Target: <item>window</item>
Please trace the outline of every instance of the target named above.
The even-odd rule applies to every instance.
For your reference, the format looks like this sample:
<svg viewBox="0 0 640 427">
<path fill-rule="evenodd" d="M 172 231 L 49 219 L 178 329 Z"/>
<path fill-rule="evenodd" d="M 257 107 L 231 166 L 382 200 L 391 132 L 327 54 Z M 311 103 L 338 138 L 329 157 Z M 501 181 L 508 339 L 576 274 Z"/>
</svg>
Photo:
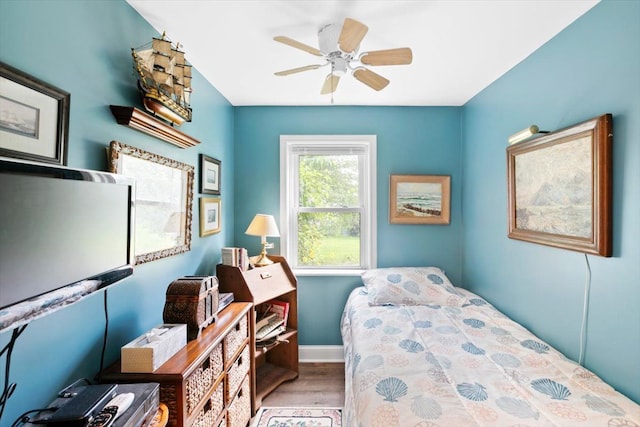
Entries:
<svg viewBox="0 0 640 427">
<path fill-rule="evenodd" d="M 304 136 L 282 135 L 280 139 L 281 173 L 281 240 L 282 252 L 299 274 L 316 274 L 355 273 L 375 266 L 376 256 L 376 183 L 375 178 L 376 156 L 376 139 L 374 135 L 320 136 Z"/>
</svg>

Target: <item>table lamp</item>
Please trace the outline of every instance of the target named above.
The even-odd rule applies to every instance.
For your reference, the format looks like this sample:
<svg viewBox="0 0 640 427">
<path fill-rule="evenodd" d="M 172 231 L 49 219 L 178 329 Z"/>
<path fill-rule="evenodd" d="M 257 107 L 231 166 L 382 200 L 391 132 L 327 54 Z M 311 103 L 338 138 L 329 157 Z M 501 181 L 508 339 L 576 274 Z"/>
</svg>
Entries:
<svg viewBox="0 0 640 427">
<path fill-rule="evenodd" d="M 261 238 L 262 250 L 256 261 L 253 264 L 257 266 L 264 266 L 274 263 L 267 256 L 267 249 L 273 248 L 273 243 L 267 243 L 266 236 L 279 237 L 279 231 L 275 220 L 272 215 L 260 214 L 256 214 L 256 215 L 245 232 L 247 235 L 260 236 Z"/>
</svg>

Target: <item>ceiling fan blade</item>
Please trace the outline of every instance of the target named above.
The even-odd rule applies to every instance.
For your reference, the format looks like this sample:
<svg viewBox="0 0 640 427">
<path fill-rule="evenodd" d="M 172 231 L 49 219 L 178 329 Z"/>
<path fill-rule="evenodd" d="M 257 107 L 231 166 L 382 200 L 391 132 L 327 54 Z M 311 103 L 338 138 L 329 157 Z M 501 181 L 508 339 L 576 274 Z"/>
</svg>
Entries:
<svg viewBox="0 0 640 427">
<path fill-rule="evenodd" d="M 319 68 L 322 65 L 307 65 L 309 66 L 305 66 L 286 70 L 281 71 L 274 73 L 277 76 L 285 76 L 296 73 Z"/>
<path fill-rule="evenodd" d="M 362 67 L 356 69 L 353 73 L 354 77 L 363 83 L 367 85 L 373 89 L 379 91 L 385 88 L 389 84 L 389 80 L 372 71 Z"/>
<path fill-rule="evenodd" d="M 367 52 L 360 57 L 360 61 L 364 64 L 371 65 L 401 65 L 410 64 L 412 61 L 412 52 L 410 48 L 405 47 L 405 48 L 390 49 Z"/>
<path fill-rule="evenodd" d="M 297 41 L 288 37 L 284 36 L 277 36 L 272 39 L 279 42 L 290 46 L 307 52 L 312 54 L 316 56 L 324 56 L 318 49 Z"/>
<path fill-rule="evenodd" d="M 368 27 L 360 22 L 350 18 L 345 18 L 345 20 L 340 35 L 338 43 L 341 50 L 348 53 L 355 51 L 366 34 L 368 30 Z"/>
<path fill-rule="evenodd" d="M 330 73 L 332 74 L 328 74 L 325 80 L 321 90 L 321 95 L 329 94 L 335 92 L 336 89 L 340 79 L 340 76 Z"/>
</svg>

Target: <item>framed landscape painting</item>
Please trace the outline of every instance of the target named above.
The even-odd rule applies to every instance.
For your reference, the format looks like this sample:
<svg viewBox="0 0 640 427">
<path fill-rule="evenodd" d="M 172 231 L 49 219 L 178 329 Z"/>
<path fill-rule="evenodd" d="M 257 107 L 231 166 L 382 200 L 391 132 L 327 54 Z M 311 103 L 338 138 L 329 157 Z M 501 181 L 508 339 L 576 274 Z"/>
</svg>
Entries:
<svg viewBox="0 0 640 427">
<path fill-rule="evenodd" d="M 396 224 L 450 224 L 450 176 L 426 175 L 391 175 L 390 182 L 389 221 Z"/>
<path fill-rule="evenodd" d="M 507 149 L 509 221 L 509 238 L 603 256 L 611 256 L 612 169 L 612 116 L 607 114 L 535 139 L 511 145 Z"/>
</svg>

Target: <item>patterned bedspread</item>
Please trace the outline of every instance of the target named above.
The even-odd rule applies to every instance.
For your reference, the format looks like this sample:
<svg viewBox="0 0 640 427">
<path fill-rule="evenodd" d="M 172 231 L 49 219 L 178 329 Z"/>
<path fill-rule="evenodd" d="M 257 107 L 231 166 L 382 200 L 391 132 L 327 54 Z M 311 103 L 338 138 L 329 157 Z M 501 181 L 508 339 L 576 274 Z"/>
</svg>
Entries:
<svg viewBox="0 0 640 427">
<path fill-rule="evenodd" d="M 344 425 L 348 427 L 541 426 L 569 426 L 640 427 L 640 406 L 616 391 L 591 372 L 565 357 L 476 295 L 462 289 L 453 287 L 440 270 L 424 275 L 431 278 L 427 284 L 414 280 L 405 280 L 394 268 L 390 281 L 410 292 L 401 298 L 426 292 L 430 302 L 408 299 L 407 304 L 387 305 L 381 295 L 386 290 L 373 286 L 357 288 L 351 293 L 343 314 L 341 328 L 345 349 L 346 383 Z"/>
</svg>

